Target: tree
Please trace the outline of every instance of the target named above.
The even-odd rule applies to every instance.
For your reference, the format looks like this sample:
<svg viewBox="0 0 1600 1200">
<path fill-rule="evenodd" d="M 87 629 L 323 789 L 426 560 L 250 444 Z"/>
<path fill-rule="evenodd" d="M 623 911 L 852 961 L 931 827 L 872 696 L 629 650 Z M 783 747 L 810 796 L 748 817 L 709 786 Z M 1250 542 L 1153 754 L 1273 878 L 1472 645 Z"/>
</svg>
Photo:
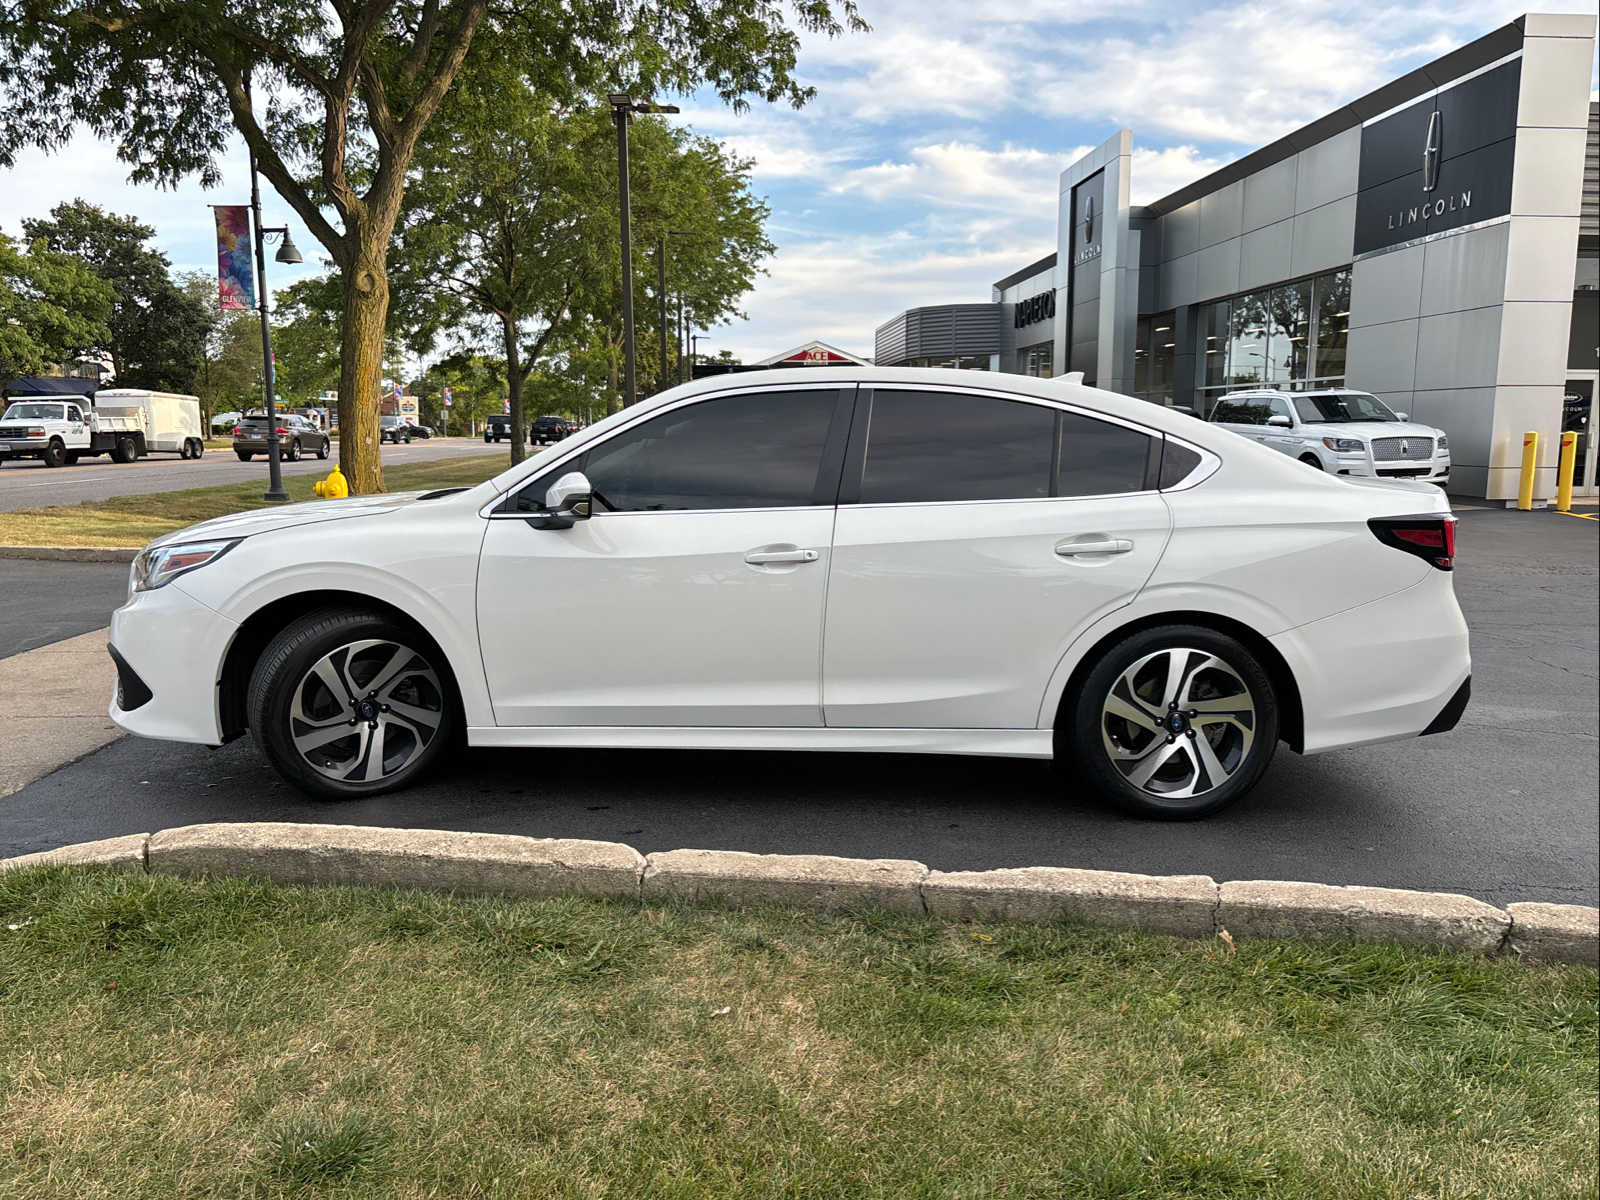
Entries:
<svg viewBox="0 0 1600 1200">
<path fill-rule="evenodd" d="M 286 403 L 305 405 L 324 391 L 336 389 L 340 374 L 340 332 L 339 309 L 342 287 L 339 276 L 333 274 L 297 281 L 275 295 L 273 342 L 276 390 Z"/>
<path fill-rule="evenodd" d="M 488 0 L 260 0 L 248 5 L 212 0 L 0 0 L 0 166 L 9 165 L 18 146 L 60 147 L 78 122 L 115 143 L 135 182 L 171 183 L 196 172 L 207 186 L 220 181 L 218 159 L 237 128 L 271 184 L 333 257 L 343 284 L 340 391 L 341 466 L 355 492 L 381 491 L 376 405 L 389 294 L 387 255 L 414 153 L 481 31 L 507 40 L 534 90 L 559 99 L 612 83 L 685 92 L 707 83 L 728 103 L 743 105 L 751 95 L 802 105 L 813 93 L 793 76 L 799 38 L 779 0 L 662 0 L 658 3 L 573 4 L 555 0 L 508 0 L 490 17 Z M 792 0 L 796 25 L 834 35 L 845 27 L 864 28 L 852 0 Z M 252 84 L 270 98 L 261 114 L 252 103 Z"/>
<path fill-rule="evenodd" d="M 156 231 L 133 218 L 107 212 L 81 199 L 55 206 L 48 218 L 24 220 L 23 227 L 28 238 L 43 241 L 50 250 L 78 259 L 112 288 L 114 298 L 105 341 L 85 348 L 111 357 L 116 386 L 183 392 L 191 391 L 214 320 L 213 305 L 187 293 L 170 278 L 168 258 L 148 244 Z"/>
<path fill-rule="evenodd" d="M 208 431 L 215 414 L 236 410 L 241 411 L 264 403 L 261 383 L 262 361 L 258 316 L 251 311 L 232 311 L 219 314 L 205 340 L 191 389 L 200 401 L 204 426 Z M 179 277 L 178 284 L 192 300 L 203 305 L 215 304 L 217 285 L 215 276 L 204 272 L 188 272 Z"/>
<path fill-rule="evenodd" d="M 41 240 L 21 250 L 10 238 L 0 232 L 0 381 L 22 375 L 41 373 L 102 342 L 109 336 L 107 325 L 113 300 L 111 289 L 79 260 L 49 250 Z"/>
</svg>

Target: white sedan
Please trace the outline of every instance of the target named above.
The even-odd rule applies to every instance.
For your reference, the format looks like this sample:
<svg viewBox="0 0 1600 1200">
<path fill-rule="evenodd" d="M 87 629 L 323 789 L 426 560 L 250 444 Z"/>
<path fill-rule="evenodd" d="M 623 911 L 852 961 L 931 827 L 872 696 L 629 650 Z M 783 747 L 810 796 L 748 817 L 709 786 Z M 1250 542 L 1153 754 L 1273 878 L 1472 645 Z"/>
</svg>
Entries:
<svg viewBox="0 0 1600 1200">
<path fill-rule="evenodd" d="M 840 368 L 778 370 L 695 381 L 629 407 L 474 488 L 317 502 L 223 517 L 158 539 L 139 555 L 109 639 L 120 677 L 110 716 L 132 734 L 214 745 L 249 732 L 280 773 L 307 792 L 334 798 L 370 795 L 415 781 L 453 740 L 476 746 L 657 747 L 948 753 L 1062 759 L 1088 790 L 1143 815 L 1190 818 L 1221 808 L 1259 781 L 1280 741 L 1305 754 L 1448 730 L 1469 697 L 1468 637 L 1452 586 L 1455 521 L 1437 488 L 1315 474 L 1265 447 L 1167 409 L 1066 381 L 948 370 Z"/>
</svg>

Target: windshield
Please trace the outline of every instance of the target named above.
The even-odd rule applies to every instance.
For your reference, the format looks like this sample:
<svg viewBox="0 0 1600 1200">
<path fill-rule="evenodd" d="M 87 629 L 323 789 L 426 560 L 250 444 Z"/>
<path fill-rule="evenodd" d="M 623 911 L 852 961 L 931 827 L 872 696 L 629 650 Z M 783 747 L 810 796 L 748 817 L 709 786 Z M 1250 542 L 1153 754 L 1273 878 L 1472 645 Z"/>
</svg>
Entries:
<svg viewBox="0 0 1600 1200">
<path fill-rule="evenodd" d="M 19 403 L 9 405 L 1 419 L 9 420 L 13 419 L 20 420 L 30 419 L 35 420 L 63 420 L 63 405 L 56 403 Z"/>
<path fill-rule="evenodd" d="M 1371 421 L 1376 422 L 1396 422 L 1399 418 L 1379 399 L 1369 393 L 1346 393 L 1312 394 L 1294 397 L 1294 402 L 1302 420 L 1309 423 L 1341 423 Z"/>
</svg>

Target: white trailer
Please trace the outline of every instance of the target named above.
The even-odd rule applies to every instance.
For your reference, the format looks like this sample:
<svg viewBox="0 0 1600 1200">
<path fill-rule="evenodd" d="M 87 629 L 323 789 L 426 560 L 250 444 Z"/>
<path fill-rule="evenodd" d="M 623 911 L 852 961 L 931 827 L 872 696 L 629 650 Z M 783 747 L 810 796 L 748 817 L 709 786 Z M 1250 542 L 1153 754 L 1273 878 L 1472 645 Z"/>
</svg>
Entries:
<svg viewBox="0 0 1600 1200">
<path fill-rule="evenodd" d="M 120 410 L 138 410 L 142 417 L 145 451 L 176 452 L 182 458 L 199 458 L 203 453 L 206 433 L 202 424 L 199 400 L 194 396 L 157 392 L 141 389 L 102 389 L 95 394 L 93 404 L 96 411 L 109 417 Z"/>
</svg>

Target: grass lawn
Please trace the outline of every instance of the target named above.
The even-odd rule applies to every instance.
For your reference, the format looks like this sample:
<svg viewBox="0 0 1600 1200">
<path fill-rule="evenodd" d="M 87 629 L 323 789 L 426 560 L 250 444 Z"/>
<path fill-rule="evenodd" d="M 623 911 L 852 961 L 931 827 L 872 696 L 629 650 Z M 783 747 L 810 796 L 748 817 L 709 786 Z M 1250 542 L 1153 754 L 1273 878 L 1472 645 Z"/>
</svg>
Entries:
<svg viewBox="0 0 1600 1200">
<path fill-rule="evenodd" d="M 0 544 L 99 547 L 138 547 L 158 536 L 202 520 L 239 511 L 268 506 L 264 500 L 265 474 L 235 483 L 170 492 L 133 495 L 69 505 L 0 512 Z M 392 492 L 477 484 L 507 468 L 509 457 L 468 455 L 458 457 L 384 467 L 385 483 Z M 284 475 L 284 486 L 293 501 L 314 500 L 313 484 L 324 475 Z"/>
<path fill-rule="evenodd" d="M 1288 943 L 1197 943 L 1058 927 L 640 905 L 569 899 L 529 903 L 357 889 L 300 889 L 233 880 L 208 883 L 51 868 L 0 876 L 0 1194 L 10 1200 L 267 1197 L 982 1198 L 1470 1198 L 1509 1200 L 1595 1195 L 1596 972 L 1385 947 Z"/>
</svg>

